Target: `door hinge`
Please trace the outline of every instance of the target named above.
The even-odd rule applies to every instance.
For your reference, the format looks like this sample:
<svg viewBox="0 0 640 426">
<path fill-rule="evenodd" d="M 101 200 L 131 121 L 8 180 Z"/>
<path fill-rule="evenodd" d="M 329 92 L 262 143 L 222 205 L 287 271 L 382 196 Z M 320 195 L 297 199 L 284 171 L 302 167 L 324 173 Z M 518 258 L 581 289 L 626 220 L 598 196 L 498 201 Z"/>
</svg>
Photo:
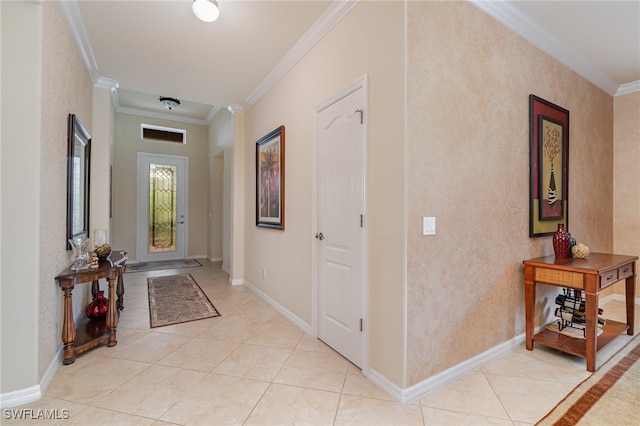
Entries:
<svg viewBox="0 0 640 426">
<path fill-rule="evenodd" d="M 360 113 L 360 124 L 363 124 L 363 114 L 364 114 L 362 109 L 358 109 L 354 111 L 356 112 L 354 113 Z"/>
<path fill-rule="evenodd" d="M 360 217 L 360 227 L 363 228 L 364 226 L 364 215 L 361 214 Z"/>
<path fill-rule="evenodd" d="M 360 332 L 363 332 L 364 328 L 364 322 L 362 318 L 360 318 Z"/>
</svg>

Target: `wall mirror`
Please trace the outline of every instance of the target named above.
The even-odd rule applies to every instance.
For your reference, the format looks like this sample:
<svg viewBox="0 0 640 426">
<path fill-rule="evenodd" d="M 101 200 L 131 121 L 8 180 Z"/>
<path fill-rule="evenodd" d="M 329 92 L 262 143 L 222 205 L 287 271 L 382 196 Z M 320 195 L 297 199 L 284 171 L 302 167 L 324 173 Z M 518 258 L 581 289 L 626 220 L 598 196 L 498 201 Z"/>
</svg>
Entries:
<svg viewBox="0 0 640 426">
<path fill-rule="evenodd" d="M 69 114 L 68 125 L 68 160 L 67 167 L 68 171 L 67 192 L 67 240 L 82 236 L 89 238 L 89 189 L 90 167 L 90 145 L 91 139 L 90 135 L 81 123 L 75 114 Z M 70 250 L 72 246 L 67 242 L 67 249 Z"/>
</svg>

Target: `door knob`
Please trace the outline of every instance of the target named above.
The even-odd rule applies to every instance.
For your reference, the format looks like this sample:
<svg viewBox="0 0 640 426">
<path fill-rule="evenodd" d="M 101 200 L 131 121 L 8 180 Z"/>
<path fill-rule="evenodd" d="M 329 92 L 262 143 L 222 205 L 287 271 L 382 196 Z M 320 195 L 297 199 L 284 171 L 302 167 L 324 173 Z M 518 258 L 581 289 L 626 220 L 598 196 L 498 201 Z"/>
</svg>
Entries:
<svg viewBox="0 0 640 426">
<path fill-rule="evenodd" d="M 316 238 L 320 240 L 324 240 L 325 238 L 323 234 L 324 233 L 317 233 L 315 236 Z"/>
</svg>

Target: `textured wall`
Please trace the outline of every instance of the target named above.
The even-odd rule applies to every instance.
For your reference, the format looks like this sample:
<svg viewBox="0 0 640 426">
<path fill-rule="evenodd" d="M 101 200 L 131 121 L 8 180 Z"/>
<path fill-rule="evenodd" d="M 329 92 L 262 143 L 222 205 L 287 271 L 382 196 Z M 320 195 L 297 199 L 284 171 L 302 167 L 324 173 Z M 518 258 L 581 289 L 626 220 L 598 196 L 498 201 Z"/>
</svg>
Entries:
<svg viewBox="0 0 640 426">
<path fill-rule="evenodd" d="M 614 196 L 613 202 L 614 208 L 614 252 L 624 254 L 640 256 L 640 92 L 619 96 L 614 99 Z M 618 283 L 615 287 L 616 293 L 624 294 L 624 285 Z M 640 284 L 636 284 L 636 298 L 640 298 Z M 638 262 L 636 268 L 640 267 Z"/>
<path fill-rule="evenodd" d="M 596 251 L 612 250 L 612 98 L 466 2 L 408 2 L 408 288 L 407 385 L 412 385 L 483 352 L 524 332 L 524 301 L 522 260 L 552 253 L 551 237 L 528 238 L 529 205 L 529 93 L 570 110 L 569 199 L 569 232 Z M 421 236 L 422 216 L 437 216 L 437 235 Z M 538 299 L 547 301 L 557 293 L 538 286 Z M 538 324 L 550 313 L 539 306 Z"/>
<path fill-rule="evenodd" d="M 41 376 L 45 372 L 61 345 L 62 294 L 53 278 L 71 264 L 69 251 L 65 251 L 66 233 L 67 155 L 67 126 L 68 114 L 75 113 L 88 131 L 92 133 L 92 107 L 93 85 L 67 24 L 56 2 L 42 2 L 43 13 L 42 103 L 42 137 L 40 193 L 42 214 L 41 218 L 40 273 L 41 277 L 39 296 L 40 315 L 39 322 L 39 369 Z M 87 300 L 90 286 L 80 286 L 74 292 L 74 315 L 79 316 Z"/>
</svg>

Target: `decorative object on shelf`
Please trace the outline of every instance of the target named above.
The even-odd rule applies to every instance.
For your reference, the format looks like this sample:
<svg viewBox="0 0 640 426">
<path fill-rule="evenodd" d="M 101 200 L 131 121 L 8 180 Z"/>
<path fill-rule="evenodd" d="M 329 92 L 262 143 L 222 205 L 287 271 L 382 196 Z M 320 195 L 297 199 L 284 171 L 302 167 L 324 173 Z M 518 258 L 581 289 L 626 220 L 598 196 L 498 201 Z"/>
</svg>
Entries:
<svg viewBox="0 0 640 426">
<path fill-rule="evenodd" d="M 105 259 L 111 254 L 112 250 L 111 246 L 107 243 L 105 243 L 101 245 L 97 247 L 96 246 L 95 252 L 96 256 L 100 259 L 103 260 Z"/>
<path fill-rule="evenodd" d="M 572 254 L 574 258 L 581 258 L 581 259 L 585 258 L 589 255 L 590 251 L 588 247 L 581 243 L 577 243 L 572 249 Z"/>
<path fill-rule="evenodd" d="M 99 266 L 99 259 L 97 255 L 96 255 L 94 251 L 91 255 L 90 260 L 90 269 L 93 270 L 98 268 Z"/>
<path fill-rule="evenodd" d="M 87 317 L 92 320 L 98 320 L 105 319 L 108 309 L 109 300 L 104 297 L 104 291 L 98 291 L 94 300 L 86 307 L 85 312 Z"/>
<path fill-rule="evenodd" d="M 108 334 L 108 327 L 104 321 L 88 321 L 85 327 L 85 331 L 88 336 L 95 338 Z"/>
<path fill-rule="evenodd" d="M 108 243 L 108 231 L 105 229 L 95 229 L 97 230 L 93 230 L 93 245 L 94 249 L 104 244 Z"/>
<path fill-rule="evenodd" d="M 569 234 L 565 231 L 564 224 L 558 224 L 557 230 L 554 234 L 552 239 L 555 256 L 558 258 L 565 258 L 569 257 L 570 241 Z"/>
<path fill-rule="evenodd" d="M 571 233 L 568 233 L 570 241 L 570 244 L 569 257 L 571 257 L 573 256 L 572 251 L 573 247 L 577 244 L 577 241 L 572 237 Z"/>
<path fill-rule="evenodd" d="M 562 223 L 568 229 L 568 208 L 569 124 L 569 111 L 532 94 L 529 97 L 530 159 L 529 212 L 530 219 L 529 231 L 530 237 L 535 237 L 554 234 L 556 224 Z"/>
<path fill-rule="evenodd" d="M 68 240 L 72 248 L 72 252 L 71 259 L 73 263 L 71 269 L 74 271 L 83 271 L 89 269 L 91 261 L 89 256 L 88 251 L 89 240 L 84 237 L 76 237 Z"/>
</svg>

